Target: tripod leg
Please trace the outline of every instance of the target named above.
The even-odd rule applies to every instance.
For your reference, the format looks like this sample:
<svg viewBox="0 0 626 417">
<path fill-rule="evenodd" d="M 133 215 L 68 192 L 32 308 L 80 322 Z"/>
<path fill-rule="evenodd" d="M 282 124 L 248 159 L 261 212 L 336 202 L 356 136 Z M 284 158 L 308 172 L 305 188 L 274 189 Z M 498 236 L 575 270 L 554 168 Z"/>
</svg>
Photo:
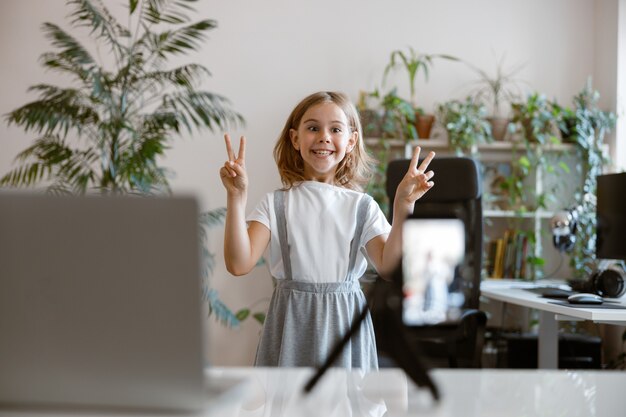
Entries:
<svg viewBox="0 0 626 417">
<path fill-rule="evenodd" d="M 441 398 L 437 387 L 432 380 L 420 360 L 418 355 L 408 342 L 404 334 L 404 329 L 397 322 L 397 320 L 388 320 L 388 326 L 394 321 L 393 332 L 394 336 L 389 338 L 386 344 L 386 350 L 399 367 L 403 369 L 416 384 L 420 387 L 426 387 L 430 390 L 433 398 L 437 401 Z"/>
<path fill-rule="evenodd" d="M 311 379 L 307 383 L 304 388 L 304 392 L 310 392 L 319 380 L 340 355 L 345 346 L 353 335 L 360 329 L 362 323 L 367 316 L 369 310 L 367 304 L 365 304 L 359 316 L 355 317 L 348 332 L 346 332 L 341 340 L 335 346 L 326 360 Z"/>
<path fill-rule="evenodd" d="M 388 301 L 390 297 L 397 296 L 392 290 L 393 284 L 377 280 L 372 287 L 367 297 L 369 306 L 365 305 L 359 316 L 355 317 L 349 330 L 335 346 L 325 362 L 303 388 L 306 393 L 310 392 L 319 380 L 334 362 L 350 339 L 360 328 L 370 309 L 377 318 L 382 321 L 379 330 L 385 333 L 376 339 L 384 340 L 385 346 L 391 357 L 409 376 L 419 387 L 427 387 L 437 402 L 440 397 L 438 389 L 428 374 L 419 358 L 419 354 L 413 349 L 405 337 L 403 324 L 399 315 L 389 305 Z"/>
</svg>

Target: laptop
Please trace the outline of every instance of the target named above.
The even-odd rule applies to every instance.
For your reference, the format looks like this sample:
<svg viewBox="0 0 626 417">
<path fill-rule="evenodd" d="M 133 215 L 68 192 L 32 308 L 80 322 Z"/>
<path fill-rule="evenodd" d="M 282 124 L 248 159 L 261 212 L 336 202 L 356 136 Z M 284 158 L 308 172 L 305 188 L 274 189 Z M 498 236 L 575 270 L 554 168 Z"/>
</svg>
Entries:
<svg viewBox="0 0 626 417">
<path fill-rule="evenodd" d="M 237 385 L 231 381 L 223 392 L 215 389 L 219 384 L 209 384 L 205 375 L 203 317 L 201 306 L 198 224 L 198 210 L 196 200 L 190 197 L 153 198 L 133 197 L 60 197 L 15 193 L 0 193 L 0 406 L 45 406 L 110 407 L 185 410 L 205 409 L 219 396 Z"/>
</svg>

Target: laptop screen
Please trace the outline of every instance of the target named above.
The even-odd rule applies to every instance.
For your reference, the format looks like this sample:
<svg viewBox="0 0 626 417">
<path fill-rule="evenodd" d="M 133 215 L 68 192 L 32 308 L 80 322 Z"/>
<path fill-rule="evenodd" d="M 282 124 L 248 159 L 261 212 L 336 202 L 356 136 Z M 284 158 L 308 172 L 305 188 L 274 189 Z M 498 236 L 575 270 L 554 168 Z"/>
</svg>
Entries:
<svg viewBox="0 0 626 417">
<path fill-rule="evenodd" d="M 42 195 L 0 194 L 0 364 L 0 404 L 63 405 L 168 408 L 197 408 L 203 396 L 203 359 L 198 236 L 198 209 L 193 198 L 87 197 L 55 197 Z"/>
</svg>

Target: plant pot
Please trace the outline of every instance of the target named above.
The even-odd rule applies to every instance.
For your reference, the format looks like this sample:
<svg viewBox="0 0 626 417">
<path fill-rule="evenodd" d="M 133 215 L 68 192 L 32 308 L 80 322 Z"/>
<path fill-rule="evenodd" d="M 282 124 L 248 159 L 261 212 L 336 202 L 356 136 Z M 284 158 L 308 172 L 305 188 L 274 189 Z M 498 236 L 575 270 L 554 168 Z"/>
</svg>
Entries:
<svg viewBox="0 0 626 417">
<path fill-rule="evenodd" d="M 365 109 L 360 111 L 361 124 L 362 126 L 364 136 L 369 137 L 381 137 L 382 131 L 381 127 L 382 119 L 381 115 L 375 110 L 369 109 Z"/>
<path fill-rule="evenodd" d="M 577 122 L 576 118 L 564 118 L 563 123 L 564 127 L 559 129 L 563 143 L 570 143 L 577 144 L 576 128 L 576 124 Z"/>
<path fill-rule="evenodd" d="M 493 116 L 495 117 L 488 117 L 487 119 L 491 126 L 492 132 L 492 136 L 495 141 L 503 141 L 506 135 L 510 120 L 509 118 L 499 117 Z"/>
<path fill-rule="evenodd" d="M 415 116 L 416 119 L 415 124 L 419 139 L 426 139 L 430 138 L 431 130 L 435 120 L 435 116 L 432 114 L 424 114 L 416 113 Z"/>
</svg>

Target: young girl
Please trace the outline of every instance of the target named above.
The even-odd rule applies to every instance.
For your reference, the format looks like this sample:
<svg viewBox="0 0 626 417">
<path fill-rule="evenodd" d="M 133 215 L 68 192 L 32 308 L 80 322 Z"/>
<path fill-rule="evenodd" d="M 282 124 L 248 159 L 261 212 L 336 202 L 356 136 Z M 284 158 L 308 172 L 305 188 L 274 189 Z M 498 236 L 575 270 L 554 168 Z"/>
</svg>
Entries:
<svg viewBox="0 0 626 417">
<path fill-rule="evenodd" d="M 367 268 L 367 262 L 363 250 L 377 271 L 384 276 L 395 268 L 401 257 L 401 230 L 403 220 L 412 212 L 415 201 L 432 187 L 433 171 L 425 172 L 435 153 L 430 153 L 417 168 L 420 148 L 416 148 L 409 170 L 398 187 L 394 203 L 394 220 L 392 227 L 372 198 L 360 191 L 369 174 L 369 160 L 363 145 L 361 126 L 356 109 L 344 94 L 332 92 L 319 92 L 306 97 L 292 111 L 274 148 L 274 155 L 284 187 L 265 196 L 252 213 L 245 217 L 248 183 L 245 167 L 245 138 L 241 137 L 237 158 L 232 148 L 229 134 L 224 135 L 229 159 L 220 170 L 220 175 L 227 192 L 227 210 L 225 228 L 224 253 L 227 270 L 234 275 L 248 274 L 269 245 L 268 265 L 276 284 L 257 351 L 255 365 L 260 366 L 318 366 L 323 363 L 335 343 L 343 336 L 366 303 L 358 281 Z M 377 369 L 375 338 L 371 320 L 369 316 L 334 365 L 348 368 Z"/>
</svg>

